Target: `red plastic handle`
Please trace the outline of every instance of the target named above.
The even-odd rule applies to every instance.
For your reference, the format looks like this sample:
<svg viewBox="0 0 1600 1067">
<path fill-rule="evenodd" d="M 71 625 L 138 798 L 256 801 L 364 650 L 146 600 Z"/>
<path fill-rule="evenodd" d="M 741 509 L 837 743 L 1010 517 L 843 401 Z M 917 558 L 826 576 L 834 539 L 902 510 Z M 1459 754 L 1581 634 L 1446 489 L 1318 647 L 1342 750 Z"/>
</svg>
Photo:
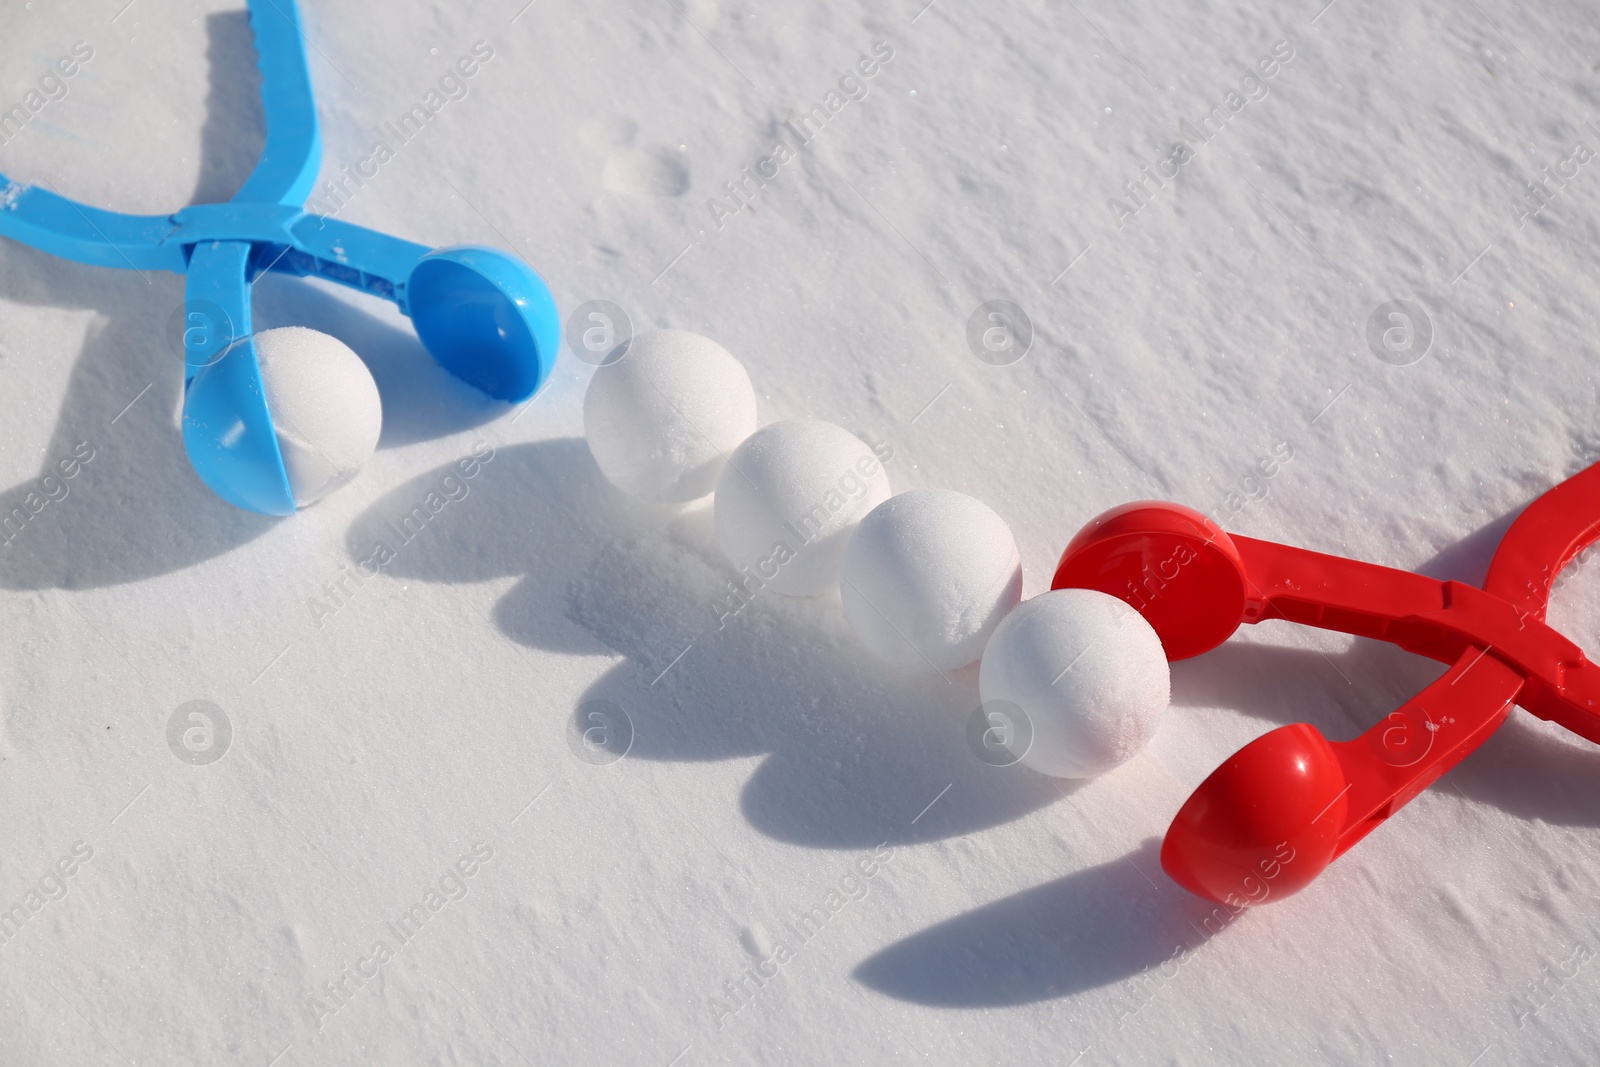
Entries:
<svg viewBox="0 0 1600 1067">
<path fill-rule="evenodd" d="M 1441 662 L 1457 663 L 1465 653 L 1492 655 L 1520 674 L 1527 683 L 1517 702 L 1539 717 L 1552 720 L 1590 741 L 1600 743 L 1600 672 L 1587 660 L 1581 648 L 1544 622 L 1542 608 L 1535 614 L 1482 589 L 1456 581 L 1439 581 L 1416 574 L 1236 535 L 1231 538 L 1243 566 L 1249 591 L 1243 621 L 1254 623 L 1276 618 L 1386 641 Z"/>
<path fill-rule="evenodd" d="M 1243 748 L 1209 776 L 1176 816 L 1162 849 L 1162 863 L 1173 878 L 1200 896 L 1239 906 L 1280 898 L 1306 885 L 1331 862 L 1481 744 L 1504 720 L 1513 702 L 1600 744 L 1600 672 L 1573 643 L 1542 621 L 1550 586 L 1559 568 L 1600 535 L 1600 521 L 1580 518 L 1600 511 L 1599 463 L 1542 495 L 1513 523 L 1495 557 L 1485 589 L 1241 536 L 1230 536 L 1197 511 L 1170 503 L 1138 502 L 1112 509 L 1086 525 L 1066 548 L 1051 587 L 1092 587 L 1127 600 L 1153 625 L 1172 661 L 1200 654 L 1225 640 L 1240 624 L 1280 619 L 1386 641 L 1451 665 L 1440 679 L 1353 741 L 1331 742 L 1305 723 L 1278 728 Z"/>
<path fill-rule="evenodd" d="M 1543 620 L 1550 590 L 1558 573 L 1576 555 L 1600 537 L 1600 491 L 1600 462 L 1547 490 L 1521 513 L 1500 541 L 1484 584 L 1485 590 L 1513 605 L 1521 614 Z"/>
<path fill-rule="evenodd" d="M 1438 680 L 1354 740 L 1332 743 L 1307 723 L 1276 728 L 1234 754 L 1199 786 L 1174 818 L 1161 849 L 1162 866 L 1174 880 L 1199 896 L 1237 907 L 1285 897 L 1308 885 L 1328 865 L 1471 752 L 1504 721 L 1525 679 L 1496 659 L 1475 650 L 1468 652 Z"/>
</svg>

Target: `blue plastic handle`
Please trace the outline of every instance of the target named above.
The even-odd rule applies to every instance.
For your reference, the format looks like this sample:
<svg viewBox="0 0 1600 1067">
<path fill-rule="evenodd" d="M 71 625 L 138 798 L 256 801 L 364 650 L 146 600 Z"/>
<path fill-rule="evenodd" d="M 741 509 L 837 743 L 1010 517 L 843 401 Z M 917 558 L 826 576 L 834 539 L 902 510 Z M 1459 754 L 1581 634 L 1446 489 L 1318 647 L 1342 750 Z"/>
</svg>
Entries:
<svg viewBox="0 0 1600 1067">
<path fill-rule="evenodd" d="M 0 175 L 0 234 L 62 257 L 98 266 L 185 273 L 185 449 L 198 474 L 221 498 L 246 509 L 276 515 L 293 513 L 294 503 L 264 393 L 250 326 L 250 285 L 264 270 L 321 277 L 391 301 L 412 321 L 424 346 L 446 370 L 495 398 L 515 402 L 533 395 L 548 377 L 559 345 L 561 319 L 547 284 L 524 262 L 500 250 L 473 245 L 433 249 L 303 209 L 321 164 L 321 141 L 299 14 L 294 0 L 248 0 L 261 70 L 266 133 L 262 156 L 239 192 L 228 203 L 194 205 L 167 216 L 138 216 L 103 210 Z"/>
<path fill-rule="evenodd" d="M 321 140 L 299 13 L 293 0 L 249 0 L 249 13 L 262 79 L 261 92 L 267 129 L 262 155 L 255 169 L 233 199 L 240 202 L 270 202 L 301 206 L 313 188 L 321 161 Z"/>
</svg>

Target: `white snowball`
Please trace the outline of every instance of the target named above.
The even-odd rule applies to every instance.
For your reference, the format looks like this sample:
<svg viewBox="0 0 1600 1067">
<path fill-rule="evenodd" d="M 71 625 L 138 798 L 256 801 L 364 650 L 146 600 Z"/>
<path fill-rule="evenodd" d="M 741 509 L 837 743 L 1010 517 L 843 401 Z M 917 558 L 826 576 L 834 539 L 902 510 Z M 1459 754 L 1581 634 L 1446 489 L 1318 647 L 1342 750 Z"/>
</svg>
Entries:
<svg viewBox="0 0 1600 1067">
<path fill-rule="evenodd" d="M 367 367 L 349 347 L 330 335 L 304 327 L 286 327 L 263 331 L 253 335 L 266 398 L 296 507 L 306 507 L 350 479 L 373 455 L 382 429 L 382 409 L 378 389 Z"/>
<path fill-rule="evenodd" d="M 1020 600 L 1022 585 L 1020 555 L 1009 527 L 993 510 L 974 498 L 949 490 L 914 490 L 890 498 L 862 518 L 843 555 L 840 590 L 846 617 L 856 635 L 875 655 L 909 672 L 932 672 L 957 668 L 977 660 L 996 625 Z"/>
<path fill-rule="evenodd" d="M 1014 745 L 1028 745 L 1020 761 L 1045 774 L 1066 778 L 1095 777 L 1128 760 L 1144 746 L 1154 730 L 1156 718 L 1170 700 L 1170 669 L 1155 630 L 1128 603 L 1103 592 L 1081 589 L 1062 589 L 1044 593 L 1020 605 L 1003 620 L 993 633 L 981 663 L 979 685 L 983 705 L 1006 701 L 1023 712 L 1028 729 L 1014 730 Z"/>
<path fill-rule="evenodd" d="M 777 592 L 794 596 L 816 596 L 827 592 L 838 580 L 840 559 L 859 518 L 890 496 L 889 481 L 881 460 L 868 445 L 843 428 L 819 420 L 801 419 L 776 423 L 758 430 L 734 450 L 716 485 L 714 522 L 717 538 L 732 562 Z"/>
<path fill-rule="evenodd" d="M 757 428 L 756 399 L 745 368 L 718 343 L 689 331 L 667 330 L 635 336 L 621 359 L 596 369 L 584 400 L 584 428 L 590 450 L 605 477 L 625 492 L 657 501 L 682 503 L 702 497 L 713 490 L 727 454 Z"/>
</svg>

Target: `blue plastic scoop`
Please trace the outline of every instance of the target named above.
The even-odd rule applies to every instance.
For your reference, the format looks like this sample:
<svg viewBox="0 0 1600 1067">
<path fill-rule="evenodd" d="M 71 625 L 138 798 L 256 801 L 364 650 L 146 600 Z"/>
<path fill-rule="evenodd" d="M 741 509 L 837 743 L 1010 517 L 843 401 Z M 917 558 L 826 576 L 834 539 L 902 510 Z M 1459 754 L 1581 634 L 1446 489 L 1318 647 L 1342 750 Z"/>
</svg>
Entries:
<svg viewBox="0 0 1600 1067">
<path fill-rule="evenodd" d="M 244 509 L 275 515 L 291 515 L 295 507 L 264 393 L 251 327 L 250 283 L 265 270 L 320 277 L 391 300 L 410 318 L 423 345 L 447 371 L 494 397 L 514 402 L 532 395 L 549 375 L 559 344 L 560 320 L 546 283 L 521 260 L 493 248 L 467 245 L 433 249 L 303 210 L 321 164 L 321 140 L 297 7 L 292 0 L 248 0 L 262 76 L 266 137 L 261 159 L 239 192 L 228 203 L 194 205 L 167 216 L 138 216 L 103 210 L 0 176 L 0 234 L 62 257 L 105 267 L 170 271 L 186 275 L 183 343 L 186 367 L 183 433 L 186 452 L 201 479 L 222 498 Z"/>
</svg>

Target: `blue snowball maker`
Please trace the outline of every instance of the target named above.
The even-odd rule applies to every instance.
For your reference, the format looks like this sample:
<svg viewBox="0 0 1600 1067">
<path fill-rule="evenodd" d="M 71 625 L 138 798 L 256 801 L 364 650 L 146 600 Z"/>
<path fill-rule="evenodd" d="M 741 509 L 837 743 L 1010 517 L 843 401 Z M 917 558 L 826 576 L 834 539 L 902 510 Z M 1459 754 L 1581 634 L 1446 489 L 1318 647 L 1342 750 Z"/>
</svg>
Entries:
<svg viewBox="0 0 1600 1067">
<path fill-rule="evenodd" d="M 423 345 L 445 370 L 497 399 L 516 402 L 535 394 L 553 368 L 561 325 L 552 295 L 541 277 L 519 259 L 496 249 L 470 245 L 433 249 L 303 209 L 321 164 L 321 140 L 298 10 L 293 0 L 249 0 L 250 19 L 260 61 L 266 136 L 261 159 L 238 193 L 227 203 L 193 205 L 166 216 L 137 216 L 103 210 L 0 176 L 0 234 L 60 256 L 103 267 L 177 272 L 186 276 L 183 342 L 186 370 L 183 434 L 187 454 L 201 479 L 222 498 L 244 509 L 275 515 L 291 514 L 295 507 L 265 397 L 250 324 L 250 284 L 265 271 L 320 277 L 392 301 L 410 318 Z"/>
</svg>

